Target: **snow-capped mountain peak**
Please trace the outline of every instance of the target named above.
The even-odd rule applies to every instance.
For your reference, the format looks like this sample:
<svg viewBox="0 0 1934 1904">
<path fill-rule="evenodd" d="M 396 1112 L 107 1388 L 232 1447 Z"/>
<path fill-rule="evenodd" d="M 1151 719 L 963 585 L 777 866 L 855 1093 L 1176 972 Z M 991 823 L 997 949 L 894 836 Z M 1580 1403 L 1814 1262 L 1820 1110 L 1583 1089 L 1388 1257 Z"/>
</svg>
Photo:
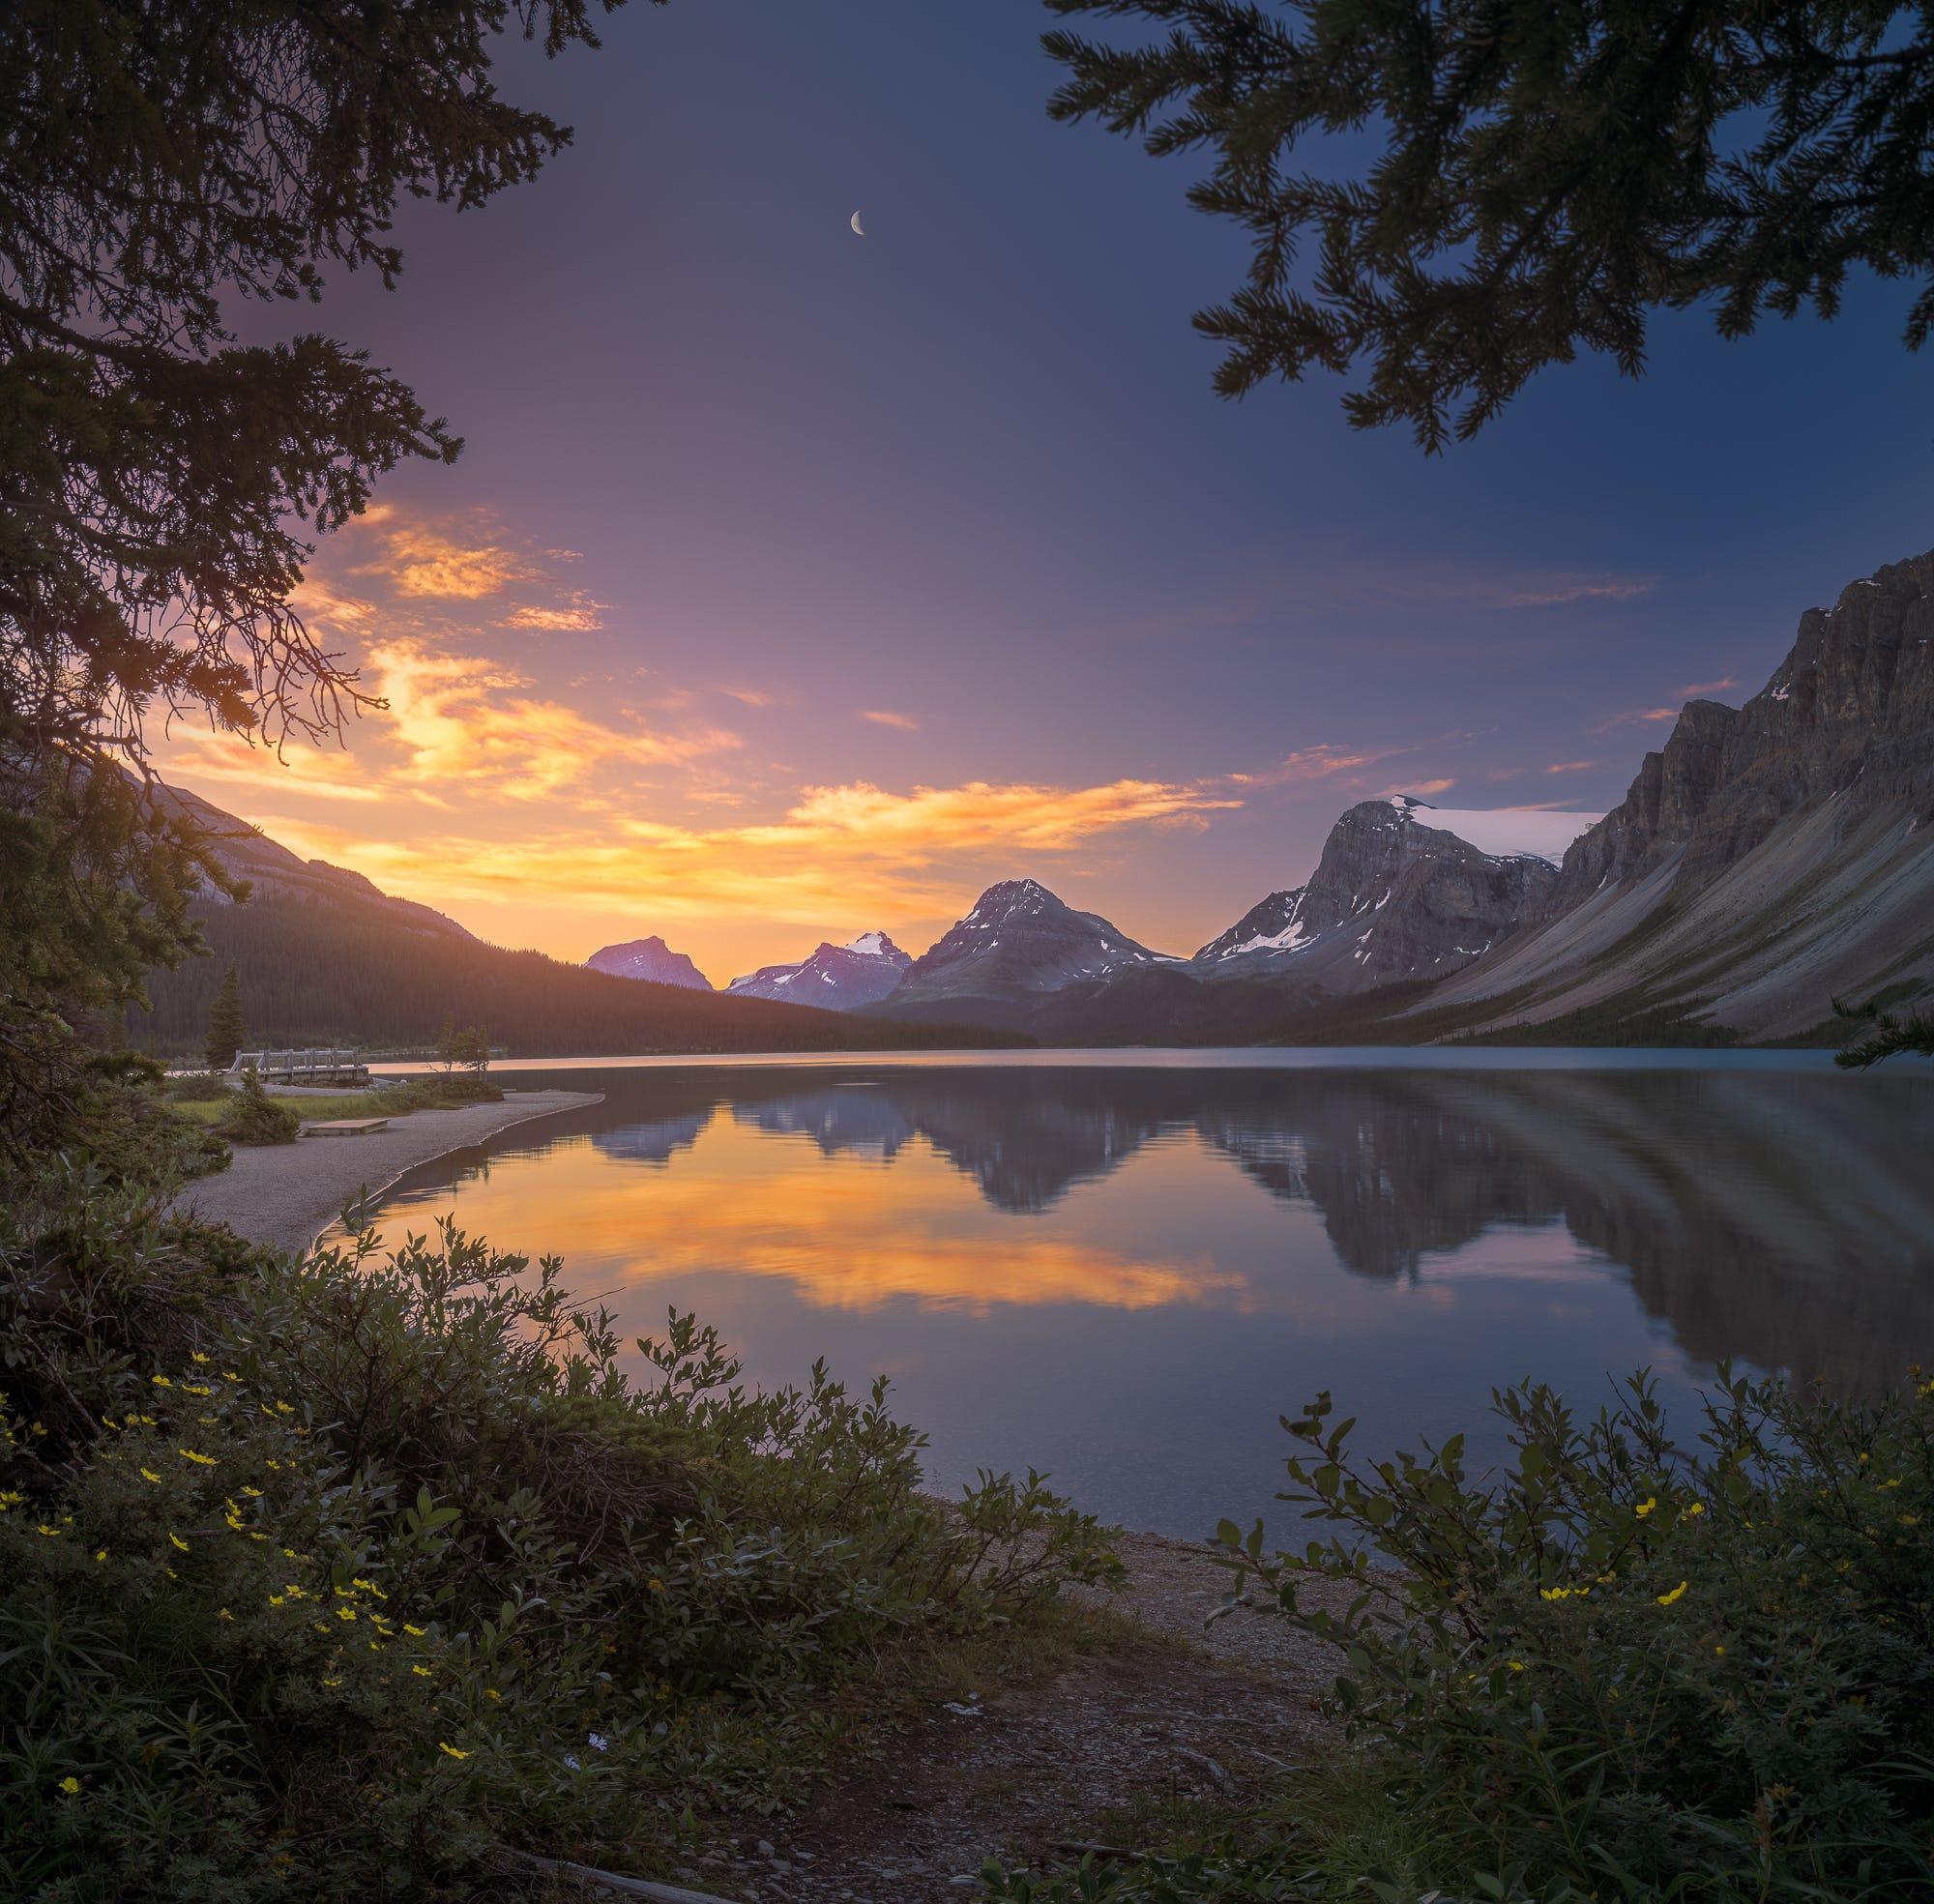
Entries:
<svg viewBox="0 0 1934 1904">
<path fill-rule="evenodd" d="M 844 1011 L 878 1002 L 896 989 L 912 959 L 882 931 L 865 931 L 844 946 L 822 942 L 806 960 L 765 967 L 732 981 L 726 989 L 732 993 Z"/>
</svg>

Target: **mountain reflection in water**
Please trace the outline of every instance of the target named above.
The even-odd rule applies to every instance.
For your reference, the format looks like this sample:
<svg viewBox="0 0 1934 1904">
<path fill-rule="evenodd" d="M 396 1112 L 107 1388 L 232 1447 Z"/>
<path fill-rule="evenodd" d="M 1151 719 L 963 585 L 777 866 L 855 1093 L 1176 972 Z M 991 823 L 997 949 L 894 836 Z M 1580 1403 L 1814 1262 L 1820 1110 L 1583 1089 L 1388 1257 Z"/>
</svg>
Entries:
<svg viewBox="0 0 1934 1904">
<path fill-rule="evenodd" d="M 1934 1353 L 1934 1080 L 1742 1070 L 1318 1070 L 718 1067 L 571 1073 L 607 1100 L 418 1173 L 386 1197 L 378 1227 L 393 1238 L 447 1209 L 502 1246 L 563 1254 L 574 1287 L 606 1295 L 629 1335 L 655 1330 L 671 1304 L 717 1321 L 760 1381 L 789 1380 L 820 1352 L 848 1379 L 894 1373 L 903 1413 L 933 1431 L 935 1476 L 951 1481 L 983 1461 L 1047 1465 L 1098 1510 L 1187 1533 L 1266 1501 L 1281 1450 L 1275 1417 L 1325 1386 L 1386 1446 L 1474 1424 L 1493 1382 L 1547 1376 L 1587 1406 L 1604 1394 L 1604 1377 L 1649 1362 L 1682 1403 L 1706 1366 L 1725 1356 L 1870 1392 Z"/>
</svg>

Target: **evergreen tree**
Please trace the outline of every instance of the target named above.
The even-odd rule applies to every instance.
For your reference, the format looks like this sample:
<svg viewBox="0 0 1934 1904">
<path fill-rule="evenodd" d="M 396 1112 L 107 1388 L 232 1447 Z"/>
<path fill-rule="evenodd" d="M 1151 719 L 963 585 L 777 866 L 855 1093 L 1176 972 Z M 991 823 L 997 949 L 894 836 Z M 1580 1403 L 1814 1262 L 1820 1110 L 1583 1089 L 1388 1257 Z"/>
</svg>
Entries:
<svg viewBox="0 0 1934 1904">
<path fill-rule="evenodd" d="M 1710 306 L 1725 337 L 1750 333 L 1761 314 L 1834 313 L 1854 267 L 1914 282 L 1904 340 L 1919 349 L 1934 326 L 1934 189 L 1925 161 L 1934 107 L 1934 15 L 1887 0 L 1804 0 L 1770 7 L 1740 0 L 1044 0 L 1058 16 L 1126 18 L 1166 30 L 1155 43 L 1122 47 L 1053 30 L 1043 44 L 1070 75 L 1049 105 L 1056 119 L 1097 118 L 1159 157 L 1206 148 L 1213 170 L 1188 192 L 1197 209 L 1241 222 L 1255 248 L 1246 285 L 1194 322 L 1225 349 L 1216 385 L 1227 395 L 1316 368 L 1359 377 L 1342 401 L 1356 426 L 1405 422 L 1427 450 L 1480 429 L 1540 367 L 1595 349 L 1638 375 L 1653 309 Z"/>
<path fill-rule="evenodd" d="M 390 286 L 403 262 L 391 233 L 398 202 L 420 196 L 469 209 L 535 172 L 570 136 L 567 127 L 501 98 L 492 79 L 499 36 L 517 29 L 551 55 L 595 40 L 593 16 L 620 0 L 442 0 L 412 7 L 350 0 L 22 0 L 0 8 L 0 1152 L 74 1099 L 85 1069 L 71 1014 L 139 996 L 142 973 L 200 948 L 185 900 L 196 886 L 226 884 L 194 828 L 151 778 L 142 730 L 151 709 L 280 741 L 330 734 L 359 697 L 353 669 L 315 643 L 290 603 L 311 543 L 364 509 L 375 479 L 406 458 L 453 459 L 460 442 L 401 382 L 352 346 L 313 332 L 269 346 L 238 343 L 227 315 L 249 301 L 318 301 L 332 268 L 366 268 Z"/>
<path fill-rule="evenodd" d="M 230 963 L 211 1009 L 205 1054 L 210 1071 L 228 1069 L 247 1038 L 237 967 Z"/>
</svg>

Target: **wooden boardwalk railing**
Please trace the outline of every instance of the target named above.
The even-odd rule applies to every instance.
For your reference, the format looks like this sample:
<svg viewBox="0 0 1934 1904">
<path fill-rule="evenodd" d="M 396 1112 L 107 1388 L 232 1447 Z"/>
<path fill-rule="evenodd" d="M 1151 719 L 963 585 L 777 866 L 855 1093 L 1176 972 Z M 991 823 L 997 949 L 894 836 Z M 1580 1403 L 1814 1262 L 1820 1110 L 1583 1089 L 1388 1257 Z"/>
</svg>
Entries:
<svg viewBox="0 0 1934 1904">
<path fill-rule="evenodd" d="M 360 1083 L 367 1080 L 367 1068 L 355 1049 L 310 1047 L 275 1050 L 239 1051 L 229 1069 L 232 1075 L 253 1069 L 262 1080 L 294 1083 Z"/>
</svg>

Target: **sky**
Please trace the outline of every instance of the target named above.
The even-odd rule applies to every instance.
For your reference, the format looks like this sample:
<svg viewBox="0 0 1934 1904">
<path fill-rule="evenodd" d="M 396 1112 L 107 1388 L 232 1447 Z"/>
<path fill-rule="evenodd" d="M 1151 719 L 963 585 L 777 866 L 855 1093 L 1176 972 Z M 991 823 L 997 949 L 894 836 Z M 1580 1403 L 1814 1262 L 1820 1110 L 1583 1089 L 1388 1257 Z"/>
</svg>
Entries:
<svg viewBox="0 0 1934 1904">
<path fill-rule="evenodd" d="M 448 911 L 484 937 L 579 961 L 602 945 L 659 932 L 716 981 L 878 927 L 919 952 L 995 878 L 1032 876 L 1159 951 L 1192 952 L 1271 891 L 1306 878 L 1333 819 L 1354 801 L 1402 790 L 1450 806 L 1606 811 L 1694 692 L 1738 703 L 1765 684 L 1807 607 L 1929 542 L 1931 363 L 1901 348 L 1904 287 L 1856 282 L 1839 320 L 1777 322 L 1732 345 L 1697 311 L 1658 320 L 1642 380 L 1595 359 L 1546 371 L 1479 441 L 1426 459 L 1402 431 L 1352 432 L 1328 377 L 1222 401 L 1189 314 L 1234 290 L 1247 259 L 1241 233 L 1186 206 L 1191 161 L 1157 161 L 1096 128 L 1051 125 L 1036 0 L 676 0 L 609 18 L 601 47 L 551 62 L 510 44 L 503 89 L 574 126 L 575 142 L 536 180 L 471 213 L 409 206 L 399 289 L 348 278 L 314 313 L 249 313 L 247 336 L 322 327 L 395 369 L 467 440 L 454 466 L 415 465 L 384 479 L 368 515 L 319 545 L 298 605 L 389 706 L 352 722 L 340 749 L 271 751 L 178 726 L 160 751 L 164 773 L 289 845 Z"/>
</svg>

